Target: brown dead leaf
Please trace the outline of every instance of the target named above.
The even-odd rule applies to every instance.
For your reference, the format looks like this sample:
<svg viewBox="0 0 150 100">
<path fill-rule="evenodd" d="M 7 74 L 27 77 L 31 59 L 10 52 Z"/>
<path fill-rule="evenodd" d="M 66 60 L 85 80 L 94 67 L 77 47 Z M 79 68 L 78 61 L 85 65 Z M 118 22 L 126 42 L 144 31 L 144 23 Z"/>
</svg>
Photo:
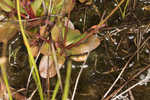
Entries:
<svg viewBox="0 0 150 100">
<path fill-rule="evenodd" d="M 37 46 L 31 46 L 31 51 L 33 56 L 36 57 L 39 51 L 39 47 Z"/>
<path fill-rule="evenodd" d="M 43 56 L 40 62 L 39 69 L 40 74 L 42 78 L 51 78 L 55 76 L 56 75 L 56 71 L 55 67 L 54 62 L 51 56 Z M 65 56 L 61 55 L 62 56 L 58 55 L 57 56 L 57 61 L 59 70 L 60 69 L 64 63 L 65 61 Z"/>
<path fill-rule="evenodd" d="M 46 37 L 48 35 L 46 31 L 47 26 L 45 25 L 43 26 L 41 26 L 40 29 L 40 35 L 44 37 Z"/>
<path fill-rule="evenodd" d="M 17 23 L 5 22 L 0 22 L 0 42 L 8 41 L 17 34 L 17 30 L 19 30 L 19 25 Z"/>
<path fill-rule="evenodd" d="M 51 56 L 43 56 L 40 62 L 39 69 L 40 74 L 42 78 L 51 78 L 55 76 L 56 74 L 55 66 L 54 65 L 53 60 Z"/>
<path fill-rule="evenodd" d="M 51 55 L 51 48 L 49 44 L 50 43 L 43 43 L 40 51 L 41 53 L 41 54 L 49 56 Z"/>
<path fill-rule="evenodd" d="M 84 62 L 87 58 L 88 54 L 82 54 L 84 55 L 73 56 L 69 57 L 74 61 L 79 62 Z"/>
<path fill-rule="evenodd" d="M 64 6 L 62 10 L 62 14 L 70 13 L 73 9 L 75 5 L 75 0 L 65 0 L 64 2 Z"/>
<path fill-rule="evenodd" d="M 79 3 L 83 3 L 88 0 L 78 0 L 81 2 Z"/>
</svg>

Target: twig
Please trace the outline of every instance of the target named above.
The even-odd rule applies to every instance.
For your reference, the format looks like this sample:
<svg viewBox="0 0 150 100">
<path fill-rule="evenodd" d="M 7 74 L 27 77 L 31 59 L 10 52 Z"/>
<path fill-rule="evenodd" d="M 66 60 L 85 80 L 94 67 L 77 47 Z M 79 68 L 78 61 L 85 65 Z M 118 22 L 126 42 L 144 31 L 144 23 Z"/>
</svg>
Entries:
<svg viewBox="0 0 150 100">
<path fill-rule="evenodd" d="M 138 51 L 139 53 L 139 51 L 145 44 L 150 38 L 149 36 L 143 43 L 136 51 L 129 59 L 122 70 L 121 71 L 120 73 L 114 82 L 109 89 L 105 94 L 102 99 L 103 100 L 108 100 L 110 99 L 105 99 L 106 97 L 112 89 L 117 82 L 120 78 L 123 73 L 130 62 L 137 53 Z"/>
<path fill-rule="evenodd" d="M 74 100 L 74 98 L 76 91 L 79 80 L 82 72 L 84 68 L 82 66 L 80 70 L 80 71 L 77 77 L 74 89 L 73 94 L 71 100 Z M 86 65 L 85 64 L 89 55 L 89 51 L 86 59 L 82 65 Z"/>
<path fill-rule="evenodd" d="M 26 87 L 26 90 L 28 90 L 29 84 L 31 79 L 32 73 L 34 69 L 33 65 L 29 75 Z M 40 49 L 38 53 L 38 54 L 35 60 L 35 64 L 36 63 L 38 59 L 40 54 Z"/>
<path fill-rule="evenodd" d="M 90 32 L 85 31 L 87 32 L 84 32 L 84 34 L 88 34 L 83 38 L 81 39 L 77 42 L 73 44 L 67 46 L 66 48 L 69 49 L 77 45 L 78 45 L 85 40 L 94 34 L 96 34 L 99 29 L 105 26 L 104 23 L 116 12 L 119 7 L 123 4 L 124 0 L 121 0 L 118 5 L 114 8 L 108 16 L 98 24 L 96 28 L 93 28 L 95 29 L 90 31 Z"/>
<path fill-rule="evenodd" d="M 85 9 L 85 11 L 83 23 L 83 31 L 85 31 L 86 26 L 85 28 L 86 25 L 86 20 L 87 16 L 86 12 L 87 14 L 87 9 Z"/>
<path fill-rule="evenodd" d="M 111 94 L 111 95 L 104 99 L 105 100 L 110 100 L 110 98 L 117 94 L 120 90 L 122 90 L 123 87 L 127 85 L 127 84 L 138 76 L 143 72 L 149 68 L 150 68 L 150 65 L 147 65 L 146 67 L 141 70 L 136 74 L 129 80 L 125 83 L 122 85 L 120 85 L 122 86 Z"/>
<path fill-rule="evenodd" d="M 143 79 L 145 80 L 142 80 L 132 86 L 121 93 L 119 95 L 115 96 L 116 97 L 111 100 L 116 100 L 121 96 L 128 92 L 132 89 L 144 82 L 148 80 L 147 79 Z"/>
<path fill-rule="evenodd" d="M 32 98 L 38 89 L 37 87 L 32 93 L 31 96 L 26 100 L 32 100 Z"/>
<path fill-rule="evenodd" d="M 49 0 L 49 4 L 48 11 L 48 16 L 51 14 L 52 10 L 52 0 Z"/>
<path fill-rule="evenodd" d="M 42 3 L 43 8 L 44 10 L 44 14 L 46 14 L 46 8 L 47 10 L 45 3 L 45 1 L 43 0 Z"/>
<path fill-rule="evenodd" d="M 134 0 L 133 5 L 133 9 L 135 10 L 137 2 L 137 0 Z"/>
<path fill-rule="evenodd" d="M 62 92 L 63 90 L 63 89 L 61 77 L 58 64 L 57 61 L 56 51 L 55 51 L 53 42 L 51 42 L 52 54 L 54 61 L 55 67 L 57 74 L 58 78 L 60 81 L 60 85 Z"/>
<path fill-rule="evenodd" d="M 129 94 L 131 100 L 135 100 L 135 99 L 131 90 L 130 89 Z"/>
<path fill-rule="evenodd" d="M 116 79 L 109 89 L 105 94 L 102 99 L 103 100 L 109 93 L 118 81 L 125 70 L 130 62 L 137 53 L 138 51 L 139 53 L 139 51 L 145 44 L 150 38 L 149 36 L 143 43 L 136 51 L 129 59 L 125 65 Z"/>
</svg>

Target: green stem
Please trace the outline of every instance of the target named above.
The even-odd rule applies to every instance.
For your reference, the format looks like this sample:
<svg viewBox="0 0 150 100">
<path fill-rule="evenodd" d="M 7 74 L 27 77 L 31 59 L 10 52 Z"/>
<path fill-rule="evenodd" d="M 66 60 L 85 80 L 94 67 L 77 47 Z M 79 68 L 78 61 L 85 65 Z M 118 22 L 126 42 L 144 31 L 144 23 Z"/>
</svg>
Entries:
<svg viewBox="0 0 150 100">
<path fill-rule="evenodd" d="M 57 94 L 59 89 L 60 84 L 60 80 L 58 79 L 53 93 L 52 98 L 51 100 L 55 100 Z"/>
<path fill-rule="evenodd" d="M 62 98 L 62 100 L 67 100 L 69 92 L 70 82 L 71 73 L 72 61 L 70 59 L 67 63 L 67 70 L 65 83 L 64 92 Z"/>
<path fill-rule="evenodd" d="M 10 100 L 14 100 L 12 98 L 11 91 L 10 90 L 8 81 L 7 76 L 5 69 L 5 65 L 4 67 L 5 64 L 1 64 L 1 67 L 3 79 L 6 86 L 6 87 L 8 94 Z"/>
<path fill-rule="evenodd" d="M 29 45 L 28 40 L 25 34 L 23 26 L 21 19 L 20 9 L 19 0 L 17 0 L 17 11 L 19 22 L 20 27 L 24 42 L 25 45 L 27 49 L 29 57 L 30 66 L 31 70 L 33 65 L 34 69 L 34 70 L 32 74 L 36 84 L 37 85 L 40 97 L 40 100 L 44 100 L 43 92 L 41 84 L 39 75 L 37 67 L 33 56 L 32 57 L 31 49 Z"/>
</svg>

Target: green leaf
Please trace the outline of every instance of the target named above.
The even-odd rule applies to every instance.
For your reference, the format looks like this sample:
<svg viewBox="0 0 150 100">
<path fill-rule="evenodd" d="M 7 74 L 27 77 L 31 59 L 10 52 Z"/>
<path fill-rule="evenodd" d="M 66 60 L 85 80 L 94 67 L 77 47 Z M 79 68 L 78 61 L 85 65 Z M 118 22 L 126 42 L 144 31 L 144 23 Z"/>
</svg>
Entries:
<svg viewBox="0 0 150 100">
<path fill-rule="evenodd" d="M 67 36 L 66 46 L 77 42 L 85 36 L 87 34 L 81 34 L 79 30 L 76 30 L 68 29 Z"/>
<path fill-rule="evenodd" d="M 60 37 L 61 31 L 61 29 L 57 26 L 59 25 L 55 25 L 52 29 L 51 32 L 52 38 L 54 41 L 58 41 Z"/>
<path fill-rule="evenodd" d="M 34 1 L 31 5 L 32 8 L 35 14 L 36 14 L 38 9 L 39 9 L 41 5 L 43 0 L 34 0 Z"/>
<path fill-rule="evenodd" d="M 1 2 L 0 4 L 0 8 L 5 11 L 7 12 L 11 12 L 11 9 L 7 6 Z"/>
<path fill-rule="evenodd" d="M 79 30 L 75 29 L 77 30 L 75 30 L 68 28 L 67 30 L 69 31 L 65 34 L 67 34 L 66 46 L 71 44 L 75 43 L 84 37 L 86 34 L 81 34 Z M 52 39 L 56 42 L 62 42 L 60 41 L 65 40 L 63 39 L 65 30 L 65 26 L 59 25 L 56 24 L 53 28 L 51 32 L 52 34 Z"/>
<path fill-rule="evenodd" d="M 13 7 L 14 8 L 14 5 L 13 2 L 11 0 L 5 0 L 4 2 L 3 0 L 0 2 L 0 8 L 3 9 L 4 11 L 6 11 L 6 12 L 11 12 L 12 9 L 10 7 Z M 10 7 L 9 7 L 10 6 Z"/>
<path fill-rule="evenodd" d="M 13 2 L 10 0 L 4 0 L 9 6 L 14 7 L 15 6 Z"/>
<path fill-rule="evenodd" d="M 72 48 L 66 51 L 66 52 L 68 56 L 71 55 L 78 55 L 90 52 L 95 49 L 100 45 L 100 39 L 96 36 L 98 35 L 94 35 L 92 36 L 88 39 L 79 45 Z"/>
<path fill-rule="evenodd" d="M 63 6 L 64 2 L 64 0 L 54 0 L 52 13 L 52 14 L 56 15 L 54 14 L 60 14 L 60 12 Z"/>
</svg>

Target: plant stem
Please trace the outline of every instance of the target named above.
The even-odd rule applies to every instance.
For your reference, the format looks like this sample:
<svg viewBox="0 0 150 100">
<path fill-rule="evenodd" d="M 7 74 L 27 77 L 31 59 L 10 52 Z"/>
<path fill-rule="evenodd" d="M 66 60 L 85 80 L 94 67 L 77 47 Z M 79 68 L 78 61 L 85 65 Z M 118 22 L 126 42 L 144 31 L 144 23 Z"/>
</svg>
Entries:
<svg viewBox="0 0 150 100">
<path fill-rule="evenodd" d="M 72 61 L 70 60 L 68 60 L 67 65 L 67 70 L 66 77 L 64 90 L 62 98 L 62 100 L 67 100 L 69 92 L 70 83 L 71 71 L 72 65 Z"/>
<path fill-rule="evenodd" d="M 25 45 L 27 49 L 29 57 L 30 68 L 32 69 L 32 65 L 34 68 L 34 70 L 32 74 L 36 84 L 37 85 L 40 97 L 41 100 L 44 100 L 43 92 L 41 84 L 39 75 L 37 67 L 31 52 L 31 49 L 29 45 L 28 40 L 25 34 L 23 26 L 21 19 L 20 9 L 19 0 L 17 0 L 17 11 L 19 22 L 20 27 L 24 42 Z"/>
</svg>

